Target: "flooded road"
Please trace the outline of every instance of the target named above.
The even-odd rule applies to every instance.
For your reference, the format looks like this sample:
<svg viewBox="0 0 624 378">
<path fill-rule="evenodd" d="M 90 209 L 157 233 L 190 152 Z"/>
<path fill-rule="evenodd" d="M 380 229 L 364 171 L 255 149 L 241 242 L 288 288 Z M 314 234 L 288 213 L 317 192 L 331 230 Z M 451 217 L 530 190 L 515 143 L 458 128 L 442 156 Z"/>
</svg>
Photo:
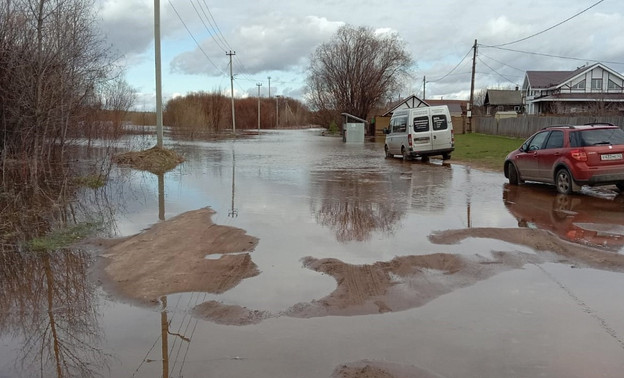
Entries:
<svg viewBox="0 0 624 378">
<path fill-rule="evenodd" d="M 624 202 L 607 188 L 575 196 L 559 197 L 555 189 L 539 185 L 508 186 L 502 174 L 433 159 L 428 163 L 384 159 L 382 143 L 344 144 L 340 138 L 320 137 L 318 130 L 269 132 L 235 140 L 207 142 L 168 141 L 166 145 L 183 155 L 187 162 L 163 176 L 116 167 L 106 188 L 84 192 L 84 200 L 107 220 L 109 238 L 125 238 L 103 246 L 97 251 L 87 247 L 38 259 L 9 277 L 11 287 L 26 287 L 11 309 L 0 309 L 0 377 L 39 376 L 196 377 L 621 377 L 624 363 Z M 143 148 L 154 143 L 142 140 Z"/>
</svg>

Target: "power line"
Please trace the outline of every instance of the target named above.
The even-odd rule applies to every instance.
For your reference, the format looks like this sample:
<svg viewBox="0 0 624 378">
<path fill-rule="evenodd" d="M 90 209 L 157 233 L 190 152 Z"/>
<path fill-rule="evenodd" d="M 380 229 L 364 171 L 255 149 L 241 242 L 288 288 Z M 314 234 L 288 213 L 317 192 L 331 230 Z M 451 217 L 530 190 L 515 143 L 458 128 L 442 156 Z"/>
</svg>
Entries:
<svg viewBox="0 0 624 378">
<path fill-rule="evenodd" d="M 486 47 L 499 47 L 517 43 L 534 37 L 544 33 L 553 29 L 571 20 L 584 13 L 590 9 L 598 5 L 605 0 L 599 0 L 599 1 L 579 12 L 556 24 L 548 28 L 541 31 L 520 39 L 510 42 Z"/>
<path fill-rule="evenodd" d="M 225 51 L 227 50 L 227 47 L 224 47 L 218 39 L 216 39 L 214 35 L 204 20 L 204 19 L 200 13 L 192 0 L 188 1 L 190 2 L 196 13 L 200 19 L 200 20 L 211 37 L 219 47 L 220 48 Z M 202 8 L 202 12 L 205 14 L 205 13 Z M 201 2 L 200 4 L 200 9 L 201 7 Z"/>
<path fill-rule="evenodd" d="M 518 84 L 501 74 L 486 63 L 479 57 L 477 57 L 478 60 L 487 67 L 493 72 L 502 78 L 509 82 L 513 84 Z"/>
<path fill-rule="evenodd" d="M 224 43 L 228 48 L 228 50 L 233 50 L 223 35 L 223 34 L 217 24 L 205 0 L 203 0 L 203 2 L 208 13 L 210 17 L 209 22 L 217 31 L 218 34 L 217 34 Z M 212 19 L 212 23 L 211 24 L 210 19 Z"/>
<path fill-rule="evenodd" d="M 481 47 L 490 48 L 520 53 L 532 55 L 543 56 L 555 58 L 571 60 L 587 62 L 598 62 L 612 64 L 624 65 L 624 62 L 620 62 L 599 60 L 586 58 L 582 58 L 561 56 L 550 54 L 535 52 L 526 51 L 513 49 L 494 46 L 480 45 Z"/>
<path fill-rule="evenodd" d="M 454 72 L 464 61 L 470 54 L 472 51 L 472 47 L 471 47 L 466 54 L 456 66 L 445 75 L 438 79 L 428 81 L 431 83 L 440 81 L 444 79 Z"/>
<path fill-rule="evenodd" d="M 187 31 L 198 47 L 203 54 L 212 65 L 219 71 L 224 75 L 226 75 L 226 73 L 224 72 L 214 63 L 203 49 L 191 32 L 171 1 L 171 0 L 168 1 L 168 2 L 184 26 Z"/>
</svg>

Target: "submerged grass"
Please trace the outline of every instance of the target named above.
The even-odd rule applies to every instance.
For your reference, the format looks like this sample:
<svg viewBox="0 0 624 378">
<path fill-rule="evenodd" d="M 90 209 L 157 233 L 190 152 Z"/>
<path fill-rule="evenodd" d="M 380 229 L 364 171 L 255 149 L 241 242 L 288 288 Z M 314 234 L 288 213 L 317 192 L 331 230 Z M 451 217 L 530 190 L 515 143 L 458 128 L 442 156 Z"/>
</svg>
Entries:
<svg viewBox="0 0 624 378">
<path fill-rule="evenodd" d="M 518 148 L 524 141 L 524 139 L 473 133 L 468 134 L 455 134 L 455 149 L 452 155 L 452 159 L 464 162 L 489 169 L 502 171 L 504 160 L 508 153 Z"/>
<path fill-rule="evenodd" d="M 61 229 L 54 230 L 46 235 L 41 237 L 34 238 L 28 242 L 28 245 L 32 251 L 40 252 L 47 251 L 51 251 L 67 247 L 72 244 L 85 238 L 97 230 L 99 224 L 88 222 Z"/>
</svg>

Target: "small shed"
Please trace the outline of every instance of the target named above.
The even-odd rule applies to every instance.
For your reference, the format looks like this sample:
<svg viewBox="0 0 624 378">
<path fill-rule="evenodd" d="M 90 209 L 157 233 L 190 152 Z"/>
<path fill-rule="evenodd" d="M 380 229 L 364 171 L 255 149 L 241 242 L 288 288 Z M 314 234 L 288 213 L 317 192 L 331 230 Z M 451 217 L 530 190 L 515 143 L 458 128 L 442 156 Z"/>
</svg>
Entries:
<svg viewBox="0 0 624 378">
<path fill-rule="evenodd" d="M 365 120 L 347 113 L 342 113 L 343 116 L 345 116 L 345 121 L 343 124 L 343 141 L 347 143 L 363 143 L 365 139 L 365 132 L 367 121 Z"/>
</svg>

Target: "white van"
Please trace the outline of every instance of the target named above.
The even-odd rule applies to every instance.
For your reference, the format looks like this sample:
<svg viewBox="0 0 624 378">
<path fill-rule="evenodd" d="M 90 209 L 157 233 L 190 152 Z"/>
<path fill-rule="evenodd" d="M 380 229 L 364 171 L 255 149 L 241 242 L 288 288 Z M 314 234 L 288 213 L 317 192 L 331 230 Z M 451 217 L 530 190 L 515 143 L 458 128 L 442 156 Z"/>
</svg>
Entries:
<svg viewBox="0 0 624 378">
<path fill-rule="evenodd" d="M 450 113 L 447 106 L 424 107 L 396 110 L 391 117 L 389 128 L 385 130 L 385 151 L 386 157 L 402 156 L 405 161 L 419 156 L 426 160 L 430 156 L 441 155 L 444 160 L 450 159 L 451 153 L 454 149 L 454 135 Z"/>
</svg>

